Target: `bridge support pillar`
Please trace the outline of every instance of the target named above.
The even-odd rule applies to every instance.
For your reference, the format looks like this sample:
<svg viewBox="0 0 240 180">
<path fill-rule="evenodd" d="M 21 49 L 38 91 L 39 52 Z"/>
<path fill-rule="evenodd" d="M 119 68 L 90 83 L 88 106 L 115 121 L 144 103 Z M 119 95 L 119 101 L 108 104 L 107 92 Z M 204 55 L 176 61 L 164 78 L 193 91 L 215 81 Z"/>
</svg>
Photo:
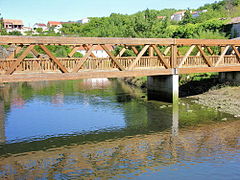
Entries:
<svg viewBox="0 0 240 180">
<path fill-rule="evenodd" d="M 219 78 L 221 82 L 227 81 L 236 82 L 240 83 L 240 72 L 223 72 L 219 73 Z"/>
<path fill-rule="evenodd" d="M 169 75 L 153 76 L 149 76 L 147 80 L 147 84 L 148 98 L 150 100 L 156 100 L 174 103 L 178 102 L 179 94 L 179 75 L 177 74 L 173 74 L 175 75 Z"/>
</svg>

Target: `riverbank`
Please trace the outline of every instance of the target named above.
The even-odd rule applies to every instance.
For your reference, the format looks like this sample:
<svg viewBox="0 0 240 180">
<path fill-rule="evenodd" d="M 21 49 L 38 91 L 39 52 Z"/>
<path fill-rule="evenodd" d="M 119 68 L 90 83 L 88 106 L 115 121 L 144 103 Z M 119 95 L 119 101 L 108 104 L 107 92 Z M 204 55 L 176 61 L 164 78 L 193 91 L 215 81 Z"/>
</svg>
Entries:
<svg viewBox="0 0 240 180">
<path fill-rule="evenodd" d="M 210 78 L 208 79 L 203 79 L 190 81 L 186 83 L 181 84 L 179 88 L 179 93 L 181 98 L 187 97 L 188 98 L 192 98 L 194 102 L 202 105 L 216 109 L 219 111 L 231 114 L 235 116 L 236 117 L 240 117 L 240 84 L 238 83 L 224 82 L 226 83 L 219 82 L 218 78 Z M 128 78 L 124 79 L 124 81 L 131 85 L 142 88 L 146 88 L 146 79 L 142 78 Z"/>
<path fill-rule="evenodd" d="M 234 115 L 234 117 L 240 117 L 240 87 L 232 87 L 228 86 L 230 87 L 224 87 L 219 89 L 213 90 L 211 90 L 205 93 L 193 96 L 190 98 L 193 98 L 195 103 L 214 108 L 218 110 L 219 111 L 227 113 Z"/>
</svg>

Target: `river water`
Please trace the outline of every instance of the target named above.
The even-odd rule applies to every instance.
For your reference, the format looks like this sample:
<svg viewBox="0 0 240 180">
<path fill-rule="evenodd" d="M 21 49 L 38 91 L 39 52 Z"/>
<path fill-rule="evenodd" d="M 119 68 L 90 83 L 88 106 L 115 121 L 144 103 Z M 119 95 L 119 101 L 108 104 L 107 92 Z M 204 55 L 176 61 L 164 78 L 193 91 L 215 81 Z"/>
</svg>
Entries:
<svg viewBox="0 0 240 180">
<path fill-rule="evenodd" d="M 98 79 L 90 80 L 48 82 L 14 83 L 6 84 L 0 88 L 0 179 L 128 179 L 230 179 L 240 179 L 240 121 L 230 115 L 221 113 L 215 110 L 192 103 L 192 99 L 182 99 L 178 105 L 173 105 L 156 101 L 147 101 L 147 94 L 141 90 L 133 88 L 118 80 Z"/>
</svg>

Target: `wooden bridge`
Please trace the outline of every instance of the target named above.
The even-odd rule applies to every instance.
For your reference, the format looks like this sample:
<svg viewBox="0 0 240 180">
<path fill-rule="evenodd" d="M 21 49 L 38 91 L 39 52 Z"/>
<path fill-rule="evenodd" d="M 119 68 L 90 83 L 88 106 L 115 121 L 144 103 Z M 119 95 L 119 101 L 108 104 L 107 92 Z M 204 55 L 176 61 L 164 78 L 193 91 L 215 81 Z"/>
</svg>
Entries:
<svg viewBox="0 0 240 180">
<path fill-rule="evenodd" d="M 8 53 L 2 56 L 0 60 L 0 82 L 10 82 L 27 81 L 77 79 L 85 78 L 112 77 L 143 76 L 182 74 L 208 72 L 240 71 L 240 54 L 238 49 L 240 46 L 240 40 L 211 40 L 189 39 L 175 39 L 141 38 L 110 38 L 76 37 L 30 37 L 8 36 L 0 36 L 0 45 L 7 50 L 14 49 Z M 63 46 L 72 50 L 64 57 L 57 57 L 51 49 L 56 45 L 55 49 Z M 93 53 L 95 49 L 100 47 L 109 56 L 104 58 L 99 58 Z M 82 58 L 73 56 L 80 48 L 84 48 L 86 52 Z M 131 56 L 128 54 L 134 54 Z"/>
</svg>

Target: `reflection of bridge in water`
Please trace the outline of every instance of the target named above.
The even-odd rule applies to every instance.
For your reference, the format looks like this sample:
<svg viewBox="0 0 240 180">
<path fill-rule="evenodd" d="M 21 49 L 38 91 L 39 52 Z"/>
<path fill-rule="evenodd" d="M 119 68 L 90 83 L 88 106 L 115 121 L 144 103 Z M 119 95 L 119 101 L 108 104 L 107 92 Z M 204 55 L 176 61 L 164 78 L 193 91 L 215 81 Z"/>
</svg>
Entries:
<svg viewBox="0 0 240 180">
<path fill-rule="evenodd" d="M 190 160 L 196 163 L 204 162 L 204 158 L 217 155 L 222 152 L 239 148 L 239 135 L 238 131 L 240 127 L 240 123 L 236 121 L 229 123 L 222 123 L 194 128 L 184 131 L 184 129 L 180 130 L 178 136 L 174 136 L 168 131 L 143 135 L 137 135 L 125 136 L 114 139 L 107 139 L 100 141 L 87 141 L 83 144 L 63 144 L 68 142 L 64 138 L 60 138 L 55 142 L 62 143 L 62 145 L 58 147 L 47 149 L 43 146 L 44 151 L 40 149 L 38 150 L 14 152 L 18 146 L 14 145 L 7 147 L 5 151 L 10 150 L 8 156 L 0 158 L 0 170 L 3 177 L 10 178 L 22 178 L 41 177 L 46 177 L 51 178 L 60 173 L 64 176 L 77 178 L 77 177 L 93 179 L 99 177 L 105 178 L 120 177 L 131 172 L 137 171 L 141 173 L 148 169 L 152 169 L 155 167 L 162 167 L 169 166 L 177 163 L 184 166 L 186 161 Z M 35 142 L 35 148 L 42 143 L 46 146 L 46 142 Z M 27 149 L 28 145 L 19 144 L 19 147 L 23 146 Z M 220 158 L 224 158 L 223 154 Z"/>
<path fill-rule="evenodd" d="M 93 179 L 97 177 L 110 178 L 126 174 L 137 171 L 142 172 L 150 168 L 169 165 L 177 163 L 183 163 L 190 158 L 196 158 L 196 162 L 201 162 L 201 157 L 212 156 L 220 151 L 233 148 L 237 150 L 238 142 L 238 131 L 240 126 L 239 122 L 220 123 L 211 125 L 205 125 L 201 127 L 186 130 L 178 128 L 178 106 L 173 106 L 160 111 L 154 106 L 146 106 L 144 110 L 146 117 L 139 118 L 129 115 L 129 109 L 135 106 L 128 106 L 127 101 L 131 102 L 132 97 L 123 99 L 116 99 L 120 102 L 125 103 L 123 107 L 126 125 L 126 127 L 110 131 L 103 128 L 97 132 L 90 132 L 65 136 L 55 137 L 51 137 L 47 139 L 39 139 L 35 141 L 29 142 L 2 143 L 0 146 L 0 178 L 15 179 L 30 179 L 34 177 L 44 178 L 45 177 L 51 178 L 60 173 L 64 176 L 71 177 L 77 176 L 83 178 Z M 2 97 L 8 97 L 5 101 L 1 101 L 1 111 L 4 110 L 4 102 L 8 102 L 12 97 L 16 97 L 10 89 L 11 84 L 5 86 L 6 89 Z M 117 82 L 114 86 L 119 91 L 128 94 L 132 90 Z M 5 117 L 0 119 L 1 131 L 1 140 L 5 141 L 4 129 L 5 121 Z M 141 128 L 134 129 L 132 124 L 138 123 Z M 83 82 L 84 87 L 91 87 L 88 81 Z M 41 89 L 50 86 L 50 84 L 40 86 Z M 23 84 L 30 89 L 30 84 Z M 64 98 L 64 92 L 69 93 L 67 90 L 62 90 Z M 12 85 L 14 90 L 17 88 Z M 80 83 L 76 83 L 78 87 Z M 70 90 L 75 88 L 70 87 Z"/>
</svg>

